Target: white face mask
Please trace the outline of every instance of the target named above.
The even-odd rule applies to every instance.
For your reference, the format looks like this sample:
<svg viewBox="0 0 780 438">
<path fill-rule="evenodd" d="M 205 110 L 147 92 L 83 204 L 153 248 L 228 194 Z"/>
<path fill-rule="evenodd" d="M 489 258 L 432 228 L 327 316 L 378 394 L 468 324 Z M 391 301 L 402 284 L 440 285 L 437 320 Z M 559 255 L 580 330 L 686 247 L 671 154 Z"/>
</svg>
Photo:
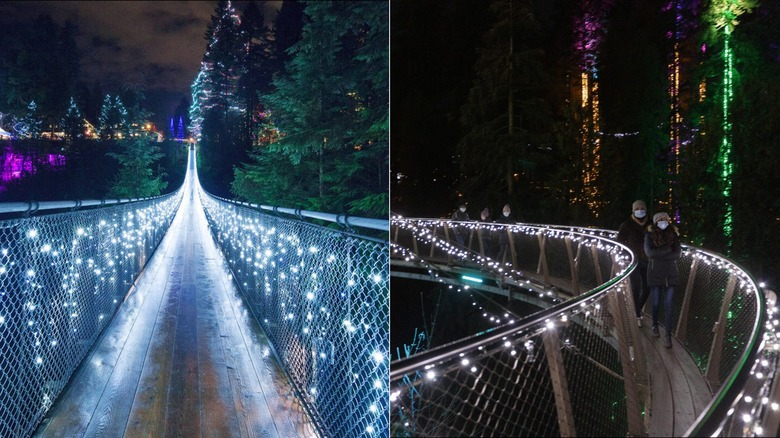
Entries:
<svg viewBox="0 0 780 438">
<path fill-rule="evenodd" d="M 466 211 L 466 207 L 460 207 L 460 209 L 459 209 L 461 212 L 465 212 Z"/>
<path fill-rule="evenodd" d="M 503 211 L 503 215 L 506 217 L 509 217 L 511 213 L 508 211 Z"/>
<path fill-rule="evenodd" d="M 670 224 L 666 221 L 659 221 L 657 224 L 657 225 L 661 230 L 665 230 L 668 226 Z"/>
<path fill-rule="evenodd" d="M 640 219 L 644 218 L 646 215 L 646 211 L 644 210 L 638 210 L 634 211 L 635 218 L 636 217 Z"/>
</svg>

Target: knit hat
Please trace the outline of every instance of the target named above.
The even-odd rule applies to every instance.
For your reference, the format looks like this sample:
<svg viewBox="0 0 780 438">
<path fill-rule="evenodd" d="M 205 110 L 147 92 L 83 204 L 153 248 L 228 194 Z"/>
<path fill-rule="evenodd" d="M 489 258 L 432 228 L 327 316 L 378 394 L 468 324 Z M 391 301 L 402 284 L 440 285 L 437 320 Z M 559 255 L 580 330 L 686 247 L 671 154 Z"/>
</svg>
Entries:
<svg viewBox="0 0 780 438">
<path fill-rule="evenodd" d="M 647 210 L 645 202 L 641 200 L 637 200 L 633 202 L 632 207 L 632 211 L 634 211 L 638 209 L 642 209 Z"/>
<path fill-rule="evenodd" d="M 668 223 L 670 220 L 670 218 L 668 214 L 664 212 L 658 212 L 660 213 L 656 213 L 653 217 L 653 224 L 657 223 L 662 220 L 666 220 Z"/>
</svg>

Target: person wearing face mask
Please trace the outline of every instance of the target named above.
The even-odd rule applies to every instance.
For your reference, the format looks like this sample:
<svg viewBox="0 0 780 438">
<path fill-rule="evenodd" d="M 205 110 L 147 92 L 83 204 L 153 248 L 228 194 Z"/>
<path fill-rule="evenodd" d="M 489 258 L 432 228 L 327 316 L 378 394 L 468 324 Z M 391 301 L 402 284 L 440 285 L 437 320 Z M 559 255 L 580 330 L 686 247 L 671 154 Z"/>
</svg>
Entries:
<svg viewBox="0 0 780 438">
<path fill-rule="evenodd" d="M 451 219 L 454 221 L 466 221 L 470 220 L 469 216 L 466 211 L 467 209 L 466 202 L 460 201 L 456 210 L 452 215 Z M 460 228 L 456 223 L 452 227 L 453 233 L 457 242 L 460 246 L 464 246 L 465 240 L 464 233 L 460 229 Z"/>
<path fill-rule="evenodd" d="M 649 288 L 647 285 L 647 273 L 648 259 L 644 251 L 644 235 L 647 224 L 647 208 L 644 200 L 636 200 L 632 205 L 632 215 L 622 223 L 619 228 L 617 237 L 617 241 L 627 246 L 633 253 L 637 260 L 637 266 L 630 276 L 631 286 L 638 326 L 642 327 L 643 309 L 649 296 Z"/>
<path fill-rule="evenodd" d="M 647 283 L 650 288 L 651 302 L 651 311 L 653 323 L 652 332 L 654 337 L 660 337 L 658 326 L 658 316 L 659 300 L 663 297 L 665 324 L 664 346 L 668 348 L 672 347 L 671 335 L 673 320 L 672 301 L 675 288 L 680 282 L 677 262 L 681 254 L 681 248 L 678 229 L 672 224 L 668 213 L 660 212 L 653 215 L 653 224 L 648 226 L 644 239 L 644 251 L 648 257 Z"/>
<path fill-rule="evenodd" d="M 497 261 L 502 264 L 505 262 L 509 245 L 509 233 L 507 227 L 502 227 L 498 230 L 499 242 L 499 251 L 497 257 Z M 516 221 L 512 215 L 509 204 L 505 204 L 502 210 L 502 213 L 496 221 L 497 223 L 510 225 L 516 223 Z M 511 261 L 511 254 L 510 259 Z"/>
</svg>

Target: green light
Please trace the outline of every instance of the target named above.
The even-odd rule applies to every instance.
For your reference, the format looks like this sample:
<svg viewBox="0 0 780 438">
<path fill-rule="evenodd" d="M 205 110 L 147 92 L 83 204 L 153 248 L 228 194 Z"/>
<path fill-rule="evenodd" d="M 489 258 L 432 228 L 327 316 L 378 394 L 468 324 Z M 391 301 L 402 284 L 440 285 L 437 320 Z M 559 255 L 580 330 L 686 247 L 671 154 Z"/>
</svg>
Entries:
<svg viewBox="0 0 780 438">
<path fill-rule="evenodd" d="M 731 162 L 732 146 L 732 124 L 730 121 L 730 107 L 733 97 L 733 54 L 730 45 L 731 28 L 726 24 L 724 32 L 725 36 L 724 41 L 724 71 L 723 94 L 723 139 L 719 153 L 719 162 L 722 169 L 721 176 L 722 192 L 724 199 L 724 213 L 723 232 L 726 239 L 729 250 L 732 242 L 732 210 L 731 197 L 732 185 L 733 163 Z"/>
<path fill-rule="evenodd" d="M 466 275 L 463 275 L 462 278 L 463 280 L 477 283 L 481 283 L 483 282 L 481 278 L 474 277 Z"/>
</svg>

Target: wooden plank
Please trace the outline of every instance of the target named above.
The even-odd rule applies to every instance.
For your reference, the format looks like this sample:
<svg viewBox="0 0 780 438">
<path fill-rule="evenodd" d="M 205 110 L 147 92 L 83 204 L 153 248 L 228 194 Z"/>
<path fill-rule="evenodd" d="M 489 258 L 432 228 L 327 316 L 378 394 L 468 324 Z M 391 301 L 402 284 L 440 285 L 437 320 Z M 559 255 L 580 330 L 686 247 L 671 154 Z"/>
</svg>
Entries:
<svg viewBox="0 0 780 438">
<path fill-rule="evenodd" d="M 689 428 L 711 400 L 711 391 L 693 359 L 685 349 L 673 337 L 673 348 L 665 348 L 660 338 L 653 338 L 649 327 L 643 327 L 641 337 L 647 356 L 651 382 L 652 402 L 649 436 L 680 436 Z"/>
</svg>

